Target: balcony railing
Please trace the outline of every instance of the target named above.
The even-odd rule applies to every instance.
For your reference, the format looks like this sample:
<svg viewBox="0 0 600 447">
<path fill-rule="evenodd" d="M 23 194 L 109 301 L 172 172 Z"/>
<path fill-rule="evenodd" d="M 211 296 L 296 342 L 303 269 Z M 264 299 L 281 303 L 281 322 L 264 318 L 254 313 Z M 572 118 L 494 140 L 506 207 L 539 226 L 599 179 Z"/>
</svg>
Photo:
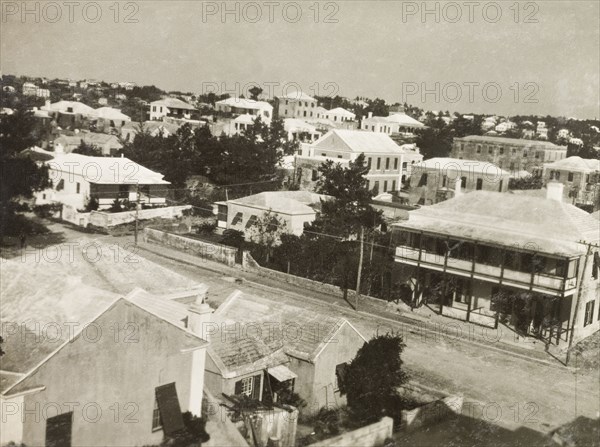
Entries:
<svg viewBox="0 0 600 447">
<path fill-rule="evenodd" d="M 499 266 L 489 265 L 450 257 L 445 261 L 445 256 L 423 250 L 419 259 L 419 250 L 406 246 L 399 246 L 396 250 L 396 261 L 412 265 L 420 265 L 426 268 L 439 271 L 445 271 L 451 274 L 470 277 L 471 275 L 476 279 L 498 283 L 501 277 L 503 285 L 545 293 L 560 294 L 563 290 L 563 280 L 564 282 L 564 294 L 568 295 L 574 292 L 576 287 L 576 278 L 563 279 L 562 277 L 540 273 L 530 273 L 503 268 Z"/>
</svg>

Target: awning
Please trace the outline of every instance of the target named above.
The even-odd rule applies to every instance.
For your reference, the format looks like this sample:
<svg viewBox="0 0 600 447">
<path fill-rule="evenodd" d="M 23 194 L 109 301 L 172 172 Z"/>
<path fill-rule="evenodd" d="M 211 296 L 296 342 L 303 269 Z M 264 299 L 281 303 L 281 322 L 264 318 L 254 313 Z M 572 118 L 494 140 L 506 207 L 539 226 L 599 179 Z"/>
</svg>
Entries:
<svg viewBox="0 0 600 447">
<path fill-rule="evenodd" d="M 283 365 L 279 365 L 275 367 L 268 368 L 268 373 L 280 382 L 282 382 L 293 379 L 297 378 L 296 374 Z"/>
</svg>

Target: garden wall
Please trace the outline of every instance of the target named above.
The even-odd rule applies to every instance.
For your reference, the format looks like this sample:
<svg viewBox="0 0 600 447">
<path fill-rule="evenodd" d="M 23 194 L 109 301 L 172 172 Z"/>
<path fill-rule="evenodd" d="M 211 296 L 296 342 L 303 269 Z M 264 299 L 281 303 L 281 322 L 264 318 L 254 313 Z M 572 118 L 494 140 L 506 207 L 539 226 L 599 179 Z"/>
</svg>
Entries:
<svg viewBox="0 0 600 447">
<path fill-rule="evenodd" d="M 144 242 L 153 243 L 170 247 L 192 254 L 196 256 L 225 264 L 229 266 L 234 266 L 238 249 L 218 244 L 191 238 L 151 228 L 144 228 L 143 233 Z"/>
<path fill-rule="evenodd" d="M 92 211 L 90 214 L 89 223 L 97 227 L 106 228 L 132 222 L 135 221 L 136 211 L 130 211 L 115 213 L 110 213 L 99 211 Z M 144 220 L 158 218 L 171 218 L 180 217 L 183 211 L 191 208 L 191 205 L 166 207 L 148 209 L 143 209 L 138 211 L 138 220 Z"/>
<path fill-rule="evenodd" d="M 351 446 L 356 447 L 378 447 L 383 445 L 385 440 L 392 437 L 393 423 L 393 419 L 389 417 L 384 417 L 381 421 L 358 429 L 353 431 L 347 432 L 335 437 L 320 441 L 309 446 L 310 447 L 347 447 Z"/>
</svg>

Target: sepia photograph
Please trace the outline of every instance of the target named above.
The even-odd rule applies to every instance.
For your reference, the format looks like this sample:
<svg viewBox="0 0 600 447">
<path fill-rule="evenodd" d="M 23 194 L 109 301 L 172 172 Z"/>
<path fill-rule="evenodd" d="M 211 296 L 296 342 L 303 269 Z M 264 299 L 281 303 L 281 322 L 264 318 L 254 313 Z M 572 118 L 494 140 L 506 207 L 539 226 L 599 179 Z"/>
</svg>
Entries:
<svg viewBox="0 0 600 447">
<path fill-rule="evenodd" d="M 600 0 L 403 1 L 393 0 L 203 1 L 199 0 L 0 0 L 0 447 L 600 447 Z"/>
</svg>

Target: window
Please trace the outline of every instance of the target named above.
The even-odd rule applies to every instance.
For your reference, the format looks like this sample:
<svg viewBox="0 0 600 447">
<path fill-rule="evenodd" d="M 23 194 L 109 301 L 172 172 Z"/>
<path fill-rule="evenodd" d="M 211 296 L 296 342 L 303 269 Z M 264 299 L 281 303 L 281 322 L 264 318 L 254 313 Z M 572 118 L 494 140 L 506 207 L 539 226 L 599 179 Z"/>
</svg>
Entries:
<svg viewBox="0 0 600 447">
<path fill-rule="evenodd" d="M 600 252 L 595 252 L 593 256 L 592 276 L 594 279 L 598 279 L 600 272 L 599 273 L 600 267 Z"/>
<path fill-rule="evenodd" d="M 481 145 L 477 145 L 476 150 L 476 151 L 478 154 L 481 153 Z"/>
<path fill-rule="evenodd" d="M 488 154 L 493 154 L 493 148 L 491 147 L 489 147 L 488 152 Z"/>
<path fill-rule="evenodd" d="M 387 192 L 387 189 L 388 181 L 384 181 L 383 188 L 383 192 Z"/>
<path fill-rule="evenodd" d="M 446 187 L 447 183 L 447 175 L 443 175 L 442 180 L 442 187 Z"/>
<path fill-rule="evenodd" d="M 466 177 L 461 177 L 461 188 L 466 188 L 467 182 L 467 177 L 465 176 Z"/>
<path fill-rule="evenodd" d="M 325 157 L 326 155 L 326 153 L 321 153 L 321 156 Z"/>
<path fill-rule="evenodd" d="M 314 169 L 312 171 L 311 180 L 313 181 L 317 181 L 318 179 L 318 170 Z"/>
<path fill-rule="evenodd" d="M 388 158 L 386 158 L 386 168 L 384 169 L 388 170 L 390 166 L 390 159 Z"/>
<path fill-rule="evenodd" d="M 247 377 L 240 380 L 235 383 L 234 395 L 244 395 L 256 400 L 259 400 L 260 396 L 261 374 L 251 377 Z"/>
<path fill-rule="evenodd" d="M 397 170 L 398 168 L 398 158 L 395 158 L 394 161 L 394 170 Z"/>
<path fill-rule="evenodd" d="M 499 154 L 502 154 L 500 155 L 504 154 L 504 149 L 503 147 L 499 147 Z"/>
<path fill-rule="evenodd" d="M 155 397 L 154 403 L 152 421 L 152 431 L 156 431 L 162 429 L 162 423 L 160 419 L 160 413 L 158 405 L 158 402 Z"/>
<path fill-rule="evenodd" d="M 80 194 L 80 186 L 81 186 L 79 182 L 77 182 L 76 185 L 76 193 L 79 194 Z"/>
<path fill-rule="evenodd" d="M 560 180 L 560 172 L 558 171 L 554 171 L 554 179 L 556 180 Z"/>
<path fill-rule="evenodd" d="M 515 166 L 514 162 L 511 162 L 510 165 L 509 169 L 511 170 L 509 171 L 514 171 Z"/>
<path fill-rule="evenodd" d="M 305 117 L 307 116 L 307 112 L 305 110 L 303 113 L 304 118 Z"/>
<path fill-rule="evenodd" d="M 428 175 L 429 174 L 426 173 L 422 174 L 418 185 L 419 186 L 426 186 L 427 184 L 428 179 Z"/>
<path fill-rule="evenodd" d="M 568 172 L 568 181 L 571 182 L 573 181 L 574 176 L 573 172 Z"/>
<path fill-rule="evenodd" d="M 527 151 L 524 150 L 522 156 L 524 158 L 526 158 L 528 155 Z"/>
<path fill-rule="evenodd" d="M 285 109 L 285 115 L 289 114 L 288 113 L 288 109 Z"/>
<path fill-rule="evenodd" d="M 595 301 L 590 301 L 586 303 L 585 313 L 584 326 L 584 327 L 589 325 L 592 324 L 593 320 L 594 311 Z"/>
<path fill-rule="evenodd" d="M 64 188 L 64 179 L 61 179 L 58 183 L 56 187 L 57 192 L 58 191 L 62 191 Z"/>
<path fill-rule="evenodd" d="M 464 149 L 464 143 L 460 143 L 460 151 L 462 152 Z"/>
<path fill-rule="evenodd" d="M 231 223 L 231 225 L 236 225 L 242 222 L 243 218 L 243 214 L 242 212 L 238 212 L 234 217 Z"/>
<path fill-rule="evenodd" d="M 345 381 L 347 369 L 347 363 L 337 364 L 335 371 L 335 379 L 334 390 L 340 391 L 340 395 L 344 395 L 346 392 Z"/>
<path fill-rule="evenodd" d="M 246 223 L 245 228 L 247 229 L 254 225 L 258 220 L 258 217 L 255 215 L 251 215 L 251 216 Z"/>
<path fill-rule="evenodd" d="M 476 182 L 476 190 L 481 190 L 482 188 L 482 182 L 483 182 L 481 178 L 478 178 Z"/>
<path fill-rule="evenodd" d="M 396 181 L 394 180 L 393 179 L 392 184 L 391 191 L 396 191 Z"/>
<path fill-rule="evenodd" d="M 367 160 L 367 166 L 370 170 L 371 167 L 372 159 L 369 157 Z"/>
<path fill-rule="evenodd" d="M 373 192 L 376 194 L 378 194 L 379 190 L 379 181 L 375 181 L 374 183 Z"/>
<path fill-rule="evenodd" d="M 407 168 L 408 163 L 407 162 L 403 162 L 402 165 L 402 169 L 404 170 L 408 169 Z"/>
<path fill-rule="evenodd" d="M 381 168 L 381 158 L 377 158 L 377 170 L 380 170 Z"/>
<path fill-rule="evenodd" d="M 515 155 L 516 153 L 516 148 L 512 148 L 512 155 Z"/>
</svg>

